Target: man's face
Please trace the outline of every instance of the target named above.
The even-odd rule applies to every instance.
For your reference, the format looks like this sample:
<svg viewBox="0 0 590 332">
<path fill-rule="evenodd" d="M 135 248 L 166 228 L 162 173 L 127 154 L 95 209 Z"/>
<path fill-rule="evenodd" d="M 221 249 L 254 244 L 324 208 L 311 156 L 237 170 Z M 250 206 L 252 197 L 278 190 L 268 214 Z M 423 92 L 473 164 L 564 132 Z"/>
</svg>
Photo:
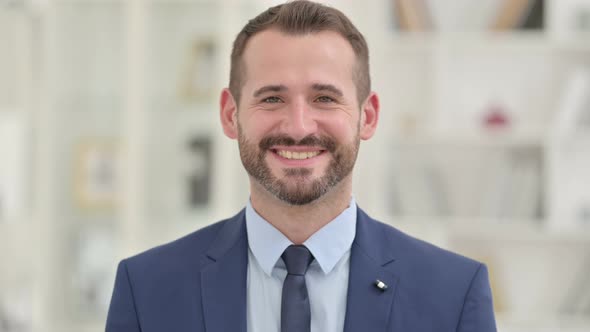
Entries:
<svg viewBox="0 0 590 332">
<path fill-rule="evenodd" d="M 283 201 L 295 205 L 303 205 L 314 201 L 338 185 L 345 178 L 348 182 L 357 156 L 360 138 L 359 131 L 362 119 L 361 106 L 357 103 L 356 89 L 353 79 L 353 70 L 355 63 L 355 55 L 349 43 L 337 33 L 328 31 L 303 35 L 288 35 L 273 29 L 260 32 L 250 39 L 243 55 L 243 62 L 246 75 L 237 112 L 232 113 L 236 124 L 241 159 L 253 182 Z"/>
</svg>

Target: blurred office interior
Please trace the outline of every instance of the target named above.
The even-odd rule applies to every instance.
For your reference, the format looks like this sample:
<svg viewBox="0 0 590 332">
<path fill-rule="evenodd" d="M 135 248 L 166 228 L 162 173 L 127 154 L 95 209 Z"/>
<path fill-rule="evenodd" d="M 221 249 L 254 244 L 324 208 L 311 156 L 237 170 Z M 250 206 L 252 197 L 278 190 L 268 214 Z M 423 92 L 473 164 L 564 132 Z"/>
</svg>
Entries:
<svg viewBox="0 0 590 332">
<path fill-rule="evenodd" d="M 117 261 L 239 212 L 248 198 L 248 181 L 240 163 L 236 143 L 223 136 L 218 120 L 218 96 L 229 77 L 229 56 L 232 40 L 248 19 L 279 1 L 263 0 L 0 0 L 0 332 L 60 332 L 103 331 Z M 354 180 L 356 202 L 374 217 L 430 242 L 485 262 L 489 268 L 500 332 L 582 332 L 590 329 L 590 0 L 327 0 L 348 15 L 366 37 L 370 46 L 373 87 L 381 96 L 382 110 L 377 137 L 362 144 Z"/>
</svg>

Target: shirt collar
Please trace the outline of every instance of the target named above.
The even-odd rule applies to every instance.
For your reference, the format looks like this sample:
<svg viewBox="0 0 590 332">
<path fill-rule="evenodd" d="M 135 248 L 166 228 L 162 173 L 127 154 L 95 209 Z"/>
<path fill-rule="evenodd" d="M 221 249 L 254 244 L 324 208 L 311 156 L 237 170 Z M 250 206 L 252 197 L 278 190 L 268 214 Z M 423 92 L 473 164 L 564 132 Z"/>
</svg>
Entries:
<svg viewBox="0 0 590 332">
<path fill-rule="evenodd" d="M 356 231 L 357 207 L 354 198 L 351 198 L 349 206 L 338 216 L 315 233 L 303 243 L 311 252 L 324 273 L 327 275 L 350 248 L 354 239 Z M 249 200 L 246 207 L 246 222 L 249 247 L 252 253 L 265 273 L 270 276 L 273 269 L 284 251 L 292 242 L 273 226 L 259 215 L 252 206 Z"/>
</svg>

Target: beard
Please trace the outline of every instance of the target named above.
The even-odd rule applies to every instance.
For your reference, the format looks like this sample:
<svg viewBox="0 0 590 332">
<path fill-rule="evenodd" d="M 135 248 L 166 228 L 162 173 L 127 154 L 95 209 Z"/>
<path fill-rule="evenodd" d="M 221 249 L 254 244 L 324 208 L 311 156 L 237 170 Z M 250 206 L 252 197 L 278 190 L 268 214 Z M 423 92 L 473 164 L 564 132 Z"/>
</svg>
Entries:
<svg viewBox="0 0 590 332">
<path fill-rule="evenodd" d="M 248 174 L 267 191 L 282 201 L 292 205 L 305 205 L 317 200 L 336 186 L 351 173 L 357 158 L 360 141 L 358 133 L 349 145 L 337 145 L 334 140 L 326 136 L 319 137 L 311 135 L 297 141 L 285 135 L 266 136 L 257 144 L 248 141 L 243 134 L 242 129 L 238 125 L 238 141 L 241 160 Z M 310 168 L 282 168 L 283 176 L 279 178 L 273 174 L 265 159 L 267 153 L 273 153 L 270 148 L 277 145 L 286 146 L 300 146 L 319 147 L 333 157 L 322 176 L 316 179 L 310 179 L 314 170 Z"/>
</svg>

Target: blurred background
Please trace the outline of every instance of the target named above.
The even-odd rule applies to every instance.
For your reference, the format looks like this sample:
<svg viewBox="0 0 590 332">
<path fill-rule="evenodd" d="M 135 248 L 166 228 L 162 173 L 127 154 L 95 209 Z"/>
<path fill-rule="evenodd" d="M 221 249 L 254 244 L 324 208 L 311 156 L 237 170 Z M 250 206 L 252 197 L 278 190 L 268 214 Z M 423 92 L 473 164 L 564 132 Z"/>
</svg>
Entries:
<svg viewBox="0 0 590 332">
<path fill-rule="evenodd" d="M 228 81 L 230 48 L 234 37 L 247 20 L 277 1 L 253 0 L 0 0 L 0 332 L 103 331 L 118 260 L 168 241 L 237 212 L 248 198 L 248 181 L 239 160 L 236 143 L 223 136 L 218 121 L 218 94 Z M 363 142 L 355 175 L 355 198 L 371 215 L 411 234 L 488 264 L 500 331 L 590 331 L 590 0 L 334 0 L 329 2 L 350 16 L 369 41 L 374 89 L 381 94 L 382 107 L 380 127 L 374 140 Z"/>
</svg>

